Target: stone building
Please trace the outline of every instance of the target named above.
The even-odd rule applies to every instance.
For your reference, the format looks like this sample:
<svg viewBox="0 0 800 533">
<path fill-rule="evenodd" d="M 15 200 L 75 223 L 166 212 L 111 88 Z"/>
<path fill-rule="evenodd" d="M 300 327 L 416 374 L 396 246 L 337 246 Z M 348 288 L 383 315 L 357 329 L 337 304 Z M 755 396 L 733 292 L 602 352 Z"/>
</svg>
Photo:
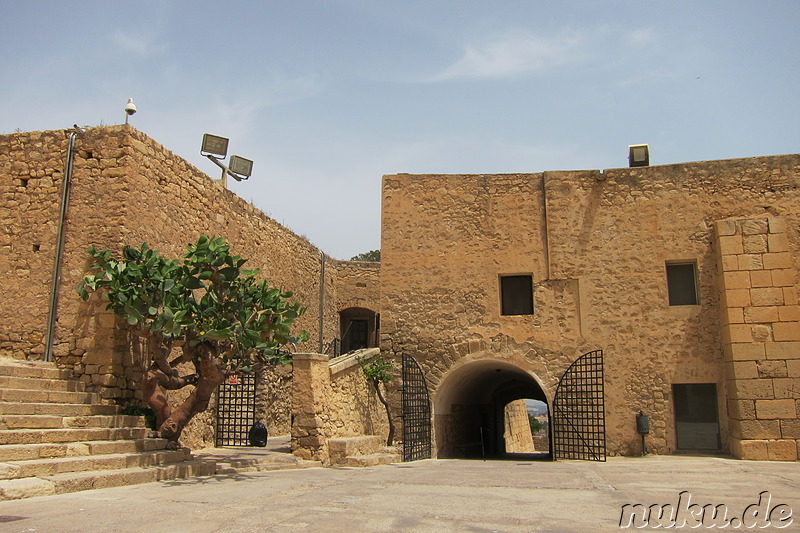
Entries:
<svg viewBox="0 0 800 533">
<path fill-rule="evenodd" d="M 701 452 L 728 453 L 747 459 L 796 460 L 800 431 L 800 311 L 797 295 L 800 258 L 800 155 L 789 155 L 608 170 L 491 175 L 388 175 L 383 178 L 381 294 L 382 346 L 391 353 L 413 355 L 429 383 L 432 405 L 433 453 L 441 458 L 475 454 L 479 443 L 493 452 L 503 452 L 503 408 L 512 401 L 524 398 L 547 402 L 551 413 L 551 439 L 567 458 L 577 449 L 587 448 L 592 456 L 642 453 L 635 417 L 641 411 L 650 418 L 646 446 L 658 453 Z"/>
<path fill-rule="evenodd" d="M 390 175 L 383 177 L 382 264 L 334 260 L 145 135 L 128 125 L 87 129 L 70 145 L 69 130 L 0 135 L 0 356 L 32 360 L 44 358 L 47 347 L 56 362 L 106 401 L 122 405 L 140 399 L 141 352 L 99 300 L 80 301 L 73 290 L 90 266 L 86 249 L 91 245 L 113 249 L 145 241 L 173 258 L 201 234 L 222 236 L 273 284 L 293 291 L 309 310 L 298 325 L 311 335 L 295 365 L 263 376 L 256 408 L 273 434 L 292 432 L 303 456 L 325 459 L 327 439 L 386 431 L 382 411 L 368 392 L 352 359 L 337 363 L 322 355 L 376 346 L 397 357 L 414 357 L 430 397 L 428 421 L 434 457 L 454 457 L 507 451 L 505 407 L 524 398 L 542 401 L 550 406 L 552 450 L 574 452 L 587 439 L 592 453 L 639 454 L 641 445 L 634 416 L 641 410 L 651 418 L 647 447 L 659 453 L 704 451 L 746 458 L 796 460 L 800 429 L 800 309 L 797 298 L 800 257 L 800 155 L 608 170 L 495 175 Z M 191 446 L 213 444 L 215 420 L 208 412 L 187 428 Z M 74 154 L 67 213 L 61 212 L 66 156 Z M 408 406 L 406 383 L 397 383 L 392 397 L 396 415 Z M 292 404 L 292 391 L 304 399 Z M 412 418 L 397 416 L 399 426 Z"/>
<path fill-rule="evenodd" d="M 310 340 L 297 349 L 322 354 L 344 336 L 341 327 L 360 320 L 359 338 L 344 338 L 350 348 L 376 346 L 378 285 L 376 265 L 333 260 L 308 241 L 284 227 L 175 154 L 130 126 L 94 127 L 75 135 L 70 147 L 71 131 L 26 132 L 0 136 L 0 349 L 0 356 L 28 360 L 44 359 L 49 341 L 52 360 L 84 382 L 88 390 L 99 394 L 105 401 L 123 405 L 141 400 L 142 349 L 129 337 L 99 296 L 85 302 L 77 298 L 75 288 L 91 266 L 88 246 L 113 250 L 145 242 L 168 257 L 180 257 L 188 244 L 203 234 L 226 237 L 234 253 L 248 259 L 248 268 L 258 268 L 271 285 L 294 291 L 294 298 L 308 308 L 296 326 L 309 332 Z M 291 429 L 291 366 L 262 375 L 257 402 L 258 418 L 264 421 L 271 434 L 288 434 Z M 191 447 L 214 445 L 214 414 L 213 409 L 196 417 L 186 431 L 184 441 Z M 65 172 L 72 174 L 65 188 Z M 73 160 L 69 171 L 66 160 Z"/>
</svg>

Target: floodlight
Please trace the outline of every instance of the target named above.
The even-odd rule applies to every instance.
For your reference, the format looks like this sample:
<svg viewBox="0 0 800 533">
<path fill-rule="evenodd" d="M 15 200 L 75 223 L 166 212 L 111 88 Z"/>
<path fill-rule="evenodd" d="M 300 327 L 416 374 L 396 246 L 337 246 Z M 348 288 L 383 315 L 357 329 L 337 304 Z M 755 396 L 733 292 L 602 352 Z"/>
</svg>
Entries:
<svg viewBox="0 0 800 533">
<path fill-rule="evenodd" d="M 201 155 L 205 156 L 222 170 L 220 181 L 223 187 L 227 187 L 227 176 L 229 175 L 238 181 L 242 181 L 248 179 L 252 172 L 253 161 L 236 155 L 232 156 L 227 167 L 222 161 L 226 156 L 228 147 L 229 139 L 222 137 L 209 134 L 204 134 L 201 149 Z"/>
<path fill-rule="evenodd" d="M 246 178 L 250 176 L 252 172 L 253 161 L 242 157 L 237 155 L 233 155 L 229 161 L 229 168 L 232 172 L 240 175 Z"/>
<path fill-rule="evenodd" d="M 208 134 L 204 134 L 201 149 L 201 154 L 213 154 L 223 158 L 226 157 L 229 139 L 219 136 Z"/>
<path fill-rule="evenodd" d="M 637 145 L 629 145 L 629 167 L 634 167 L 649 166 L 649 148 L 647 144 L 639 144 Z"/>
</svg>

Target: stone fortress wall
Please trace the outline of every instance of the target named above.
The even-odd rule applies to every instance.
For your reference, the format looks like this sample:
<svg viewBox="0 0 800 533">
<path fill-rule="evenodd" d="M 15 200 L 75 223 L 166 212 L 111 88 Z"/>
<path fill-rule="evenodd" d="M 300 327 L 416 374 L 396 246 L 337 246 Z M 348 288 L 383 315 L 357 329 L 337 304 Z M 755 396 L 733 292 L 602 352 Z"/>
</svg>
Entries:
<svg viewBox="0 0 800 533">
<path fill-rule="evenodd" d="M 77 137 L 69 207 L 64 227 L 65 235 L 53 355 L 57 364 L 71 369 L 105 399 L 122 403 L 141 398 L 140 379 L 143 362 L 141 343 L 127 337 L 98 294 L 83 303 L 74 290 L 91 265 L 87 247 L 108 248 L 116 253 L 126 244 L 137 246 L 144 241 L 167 257 L 179 257 L 187 245 L 202 234 L 222 236 L 230 243 L 232 252 L 248 259 L 248 268 L 258 268 L 271 285 L 294 291 L 294 299 L 307 306 L 307 314 L 298 321 L 297 328 L 310 332 L 310 340 L 297 350 L 317 352 L 323 343 L 339 336 L 338 268 L 347 262 L 326 261 L 324 288 L 321 292 L 322 252 L 141 132 L 129 126 L 89 128 Z M 0 136 L 0 213 L 2 217 L 0 232 L 0 284 L 0 355 L 20 359 L 43 359 L 68 138 L 68 131 L 27 132 Z M 291 419 L 290 390 L 291 368 L 265 373 L 258 410 L 272 434 L 289 434 Z M 198 443 L 207 445 L 213 433 L 211 408 L 187 429 L 187 435 L 198 434 Z M 358 267 L 347 266 L 345 280 L 356 279 Z"/>
<path fill-rule="evenodd" d="M 800 326 L 796 296 L 800 258 L 800 155 L 789 155 L 625 169 L 492 175 L 386 175 L 383 184 L 381 299 L 383 347 L 395 354 L 405 352 L 417 358 L 430 381 L 434 403 L 454 393 L 448 383 L 463 383 L 461 369 L 495 361 L 509 364 L 496 370 L 518 369 L 537 380 L 551 405 L 558 380 L 573 360 L 589 350 L 605 350 L 605 410 L 608 453 L 637 454 L 641 449 L 634 418 L 641 408 L 651 417 L 648 447 L 661 454 L 677 451 L 672 384 L 715 383 L 718 396 L 721 449 L 748 458 L 797 459 L 797 414 L 800 410 L 798 390 L 800 375 L 793 361 L 800 357 Z M 741 315 L 745 304 L 726 301 L 720 297 L 731 277 L 721 275 L 715 223 L 757 217 L 786 230 L 780 237 L 768 235 L 785 246 L 770 278 L 780 278 L 768 311 Z M 666 263 L 696 262 L 699 305 L 669 306 L 667 295 Z M 532 275 L 534 314 L 518 316 L 500 313 L 500 276 Z M 447 440 L 448 411 L 434 408 L 436 438 Z M 741 327 L 728 334 L 723 326 L 730 305 L 739 309 Z M 731 341 L 742 354 L 743 345 L 757 344 L 743 366 L 729 356 Z M 750 448 L 758 453 L 743 452 L 742 441 L 756 438 L 764 441 Z M 768 327 L 750 327 L 752 321 L 774 320 Z M 768 422 L 758 422 L 758 401 Z M 731 411 L 732 402 L 748 413 Z M 767 233 L 760 235 L 767 253 Z M 769 402 L 780 394 L 783 402 Z M 769 356 L 764 346 L 777 350 Z"/>
<path fill-rule="evenodd" d="M 651 416 L 650 448 L 659 453 L 677 452 L 673 385 L 695 383 L 716 385 L 722 450 L 747 458 L 795 460 L 800 436 L 800 319 L 797 299 L 800 259 L 800 155 L 791 155 L 610 170 L 491 175 L 388 175 L 383 182 L 382 264 L 335 261 L 130 125 L 89 129 L 78 136 L 65 236 L 53 354 L 58 365 L 69 368 L 109 401 L 124 403 L 138 399 L 143 347 L 126 334 L 98 296 L 82 303 L 74 289 L 90 267 L 89 245 L 116 250 L 145 241 L 168 256 L 179 257 L 187 243 L 204 234 L 222 236 L 273 284 L 291 290 L 309 309 L 298 325 L 312 336 L 298 351 L 323 353 L 330 341 L 341 335 L 340 312 L 356 309 L 370 310 L 384 350 L 395 356 L 404 352 L 416 357 L 426 373 L 434 405 L 435 439 L 457 439 L 449 422 L 465 409 L 454 400 L 457 388 L 485 372 L 510 373 L 536 382 L 550 405 L 560 376 L 579 355 L 598 348 L 605 352 L 605 415 L 609 454 L 638 454 L 640 443 L 633 418 L 641 408 Z M 43 359 L 68 132 L 50 131 L 0 135 L 0 357 Z M 348 436 L 354 431 L 386 431 L 374 397 L 351 405 L 342 399 L 364 388 L 353 367 L 341 368 L 315 361 L 295 364 L 294 370 L 324 367 L 330 378 L 327 391 L 307 411 L 305 436 Z M 257 408 L 272 434 L 287 433 L 300 412 L 290 399 L 298 381 L 288 366 L 264 375 Z M 695 262 L 699 305 L 670 306 L 667 300 L 666 265 L 672 262 Z M 506 315 L 500 312 L 500 276 L 529 274 L 533 281 L 533 315 Z M 209 445 L 213 434 L 213 410 L 188 427 L 189 446 Z M 399 393 L 390 394 L 399 431 Z M 333 410 L 326 404 L 334 396 L 339 405 Z M 324 443 L 313 452 L 325 456 Z"/>
</svg>

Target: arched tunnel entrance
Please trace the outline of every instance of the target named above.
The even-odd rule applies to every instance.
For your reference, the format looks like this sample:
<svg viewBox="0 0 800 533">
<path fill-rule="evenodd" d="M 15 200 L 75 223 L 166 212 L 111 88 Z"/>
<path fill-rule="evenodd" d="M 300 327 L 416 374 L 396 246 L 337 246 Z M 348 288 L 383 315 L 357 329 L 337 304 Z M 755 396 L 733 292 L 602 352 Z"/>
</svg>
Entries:
<svg viewBox="0 0 800 533">
<path fill-rule="evenodd" d="M 546 446 L 539 445 L 537 451 L 520 446 L 517 437 L 512 435 L 514 423 L 510 418 L 515 416 L 518 422 L 521 416 L 527 423 L 529 415 L 519 400 L 534 400 L 537 404 L 551 406 L 544 391 L 535 377 L 522 369 L 508 362 L 488 359 L 468 363 L 450 372 L 437 389 L 434 404 L 434 417 L 437 458 L 499 458 L 511 453 L 535 453 L 537 457 L 549 457 L 547 439 L 542 439 Z M 528 426 L 528 440 L 531 434 Z"/>
</svg>

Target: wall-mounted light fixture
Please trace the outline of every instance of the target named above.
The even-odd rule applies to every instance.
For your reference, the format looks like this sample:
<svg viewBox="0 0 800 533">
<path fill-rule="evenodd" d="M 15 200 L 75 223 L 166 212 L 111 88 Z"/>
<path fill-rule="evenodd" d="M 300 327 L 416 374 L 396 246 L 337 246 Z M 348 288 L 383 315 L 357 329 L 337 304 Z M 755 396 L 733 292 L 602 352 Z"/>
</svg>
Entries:
<svg viewBox="0 0 800 533">
<path fill-rule="evenodd" d="M 129 98 L 126 104 L 124 109 L 126 114 L 125 117 L 125 124 L 128 124 L 129 120 L 129 117 L 137 112 L 137 108 L 133 101 L 133 98 Z"/>
<path fill-rule="evenodd" d="M 201 149 L 201 154 L 203 155 L 212 154 L 220 157 L 224 159 L 227 154 L 229 139 L 211 134 L 204 134 Z"/>
<path fill-rule="evenodd" d="M 252 171 L 253 161 L 239 156 L 235 155 L 230 158 L 229 164 L 229 170 L 236 174 L 245 177 L 242 179 L 245 179 L 251 175 Z"/>
<path fill-rule="evenodd" d="M 634 167 L 649 166 L 649 146 L 646 144 L 638 144 L 636 145 L 629 145 L 629 167 Z"/>
<path fill-rule="evenodd" d="M 210 134 L 204 134 L 200 152 L 223 170 L 220 180 L 223 186 L 227 188 L 227 176 L 229 175 L 238 181 L 242 181 L 248 179 L 252 174 L 253 161 L 236 155 L 231 156 L 228 167 L 222 162 L 227 154 L 229 139 L 227 138 Z"/>
</svg>

